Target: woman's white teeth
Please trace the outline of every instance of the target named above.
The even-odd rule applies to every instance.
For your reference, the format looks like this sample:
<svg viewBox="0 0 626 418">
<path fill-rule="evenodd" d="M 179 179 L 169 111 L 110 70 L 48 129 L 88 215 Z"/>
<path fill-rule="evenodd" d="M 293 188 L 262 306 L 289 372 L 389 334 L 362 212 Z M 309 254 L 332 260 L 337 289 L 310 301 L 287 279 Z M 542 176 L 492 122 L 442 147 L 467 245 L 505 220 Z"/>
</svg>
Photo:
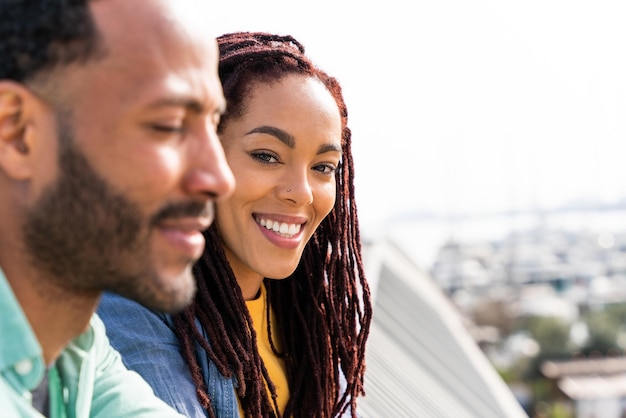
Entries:
<svg viewBox="0 0 626 418">
<path fill-rule="evenodd" d="M 296 234 L 300 231 L 301 225 L 299 224 L 290 224 L 273 221 L 272 220 L 260 219 L 259 224 L 269 230 L 280 233 L 282 235 L 287 235 L 292 236 Z"/>
</svg>

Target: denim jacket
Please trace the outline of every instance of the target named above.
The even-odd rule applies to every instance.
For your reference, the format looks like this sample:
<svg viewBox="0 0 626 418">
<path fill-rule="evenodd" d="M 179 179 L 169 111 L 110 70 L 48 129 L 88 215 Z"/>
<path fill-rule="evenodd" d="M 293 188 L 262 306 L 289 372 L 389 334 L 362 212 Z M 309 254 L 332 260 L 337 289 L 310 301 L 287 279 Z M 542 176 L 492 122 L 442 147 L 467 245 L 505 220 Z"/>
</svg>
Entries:
<svg viewBox="0 0 626 418">
<path fill-rule="evenodd" d="M 186 416 L 193 418 L 204 418 L 208 415 L 197 400 L 196 389 L 187 364 L 180 352 L 180 343 L 173 329 L 173 323 L 170 315 L 155 312 L 146 308 L 135 302 L 107 292 L 101 300 L 98 313 L 106 327 L 106 331 L 111 343 L 121 354 L 124 362 L 128 368 L 136 371 L 151 385 L 157 396 Z M 196 352 L 216 415 L 221 418 L 239 418 L 238 402 L 235 391 L 235 379 L 222 376 L 215 365 L 208 357 L 204 349 L 196 342 Z M 207 337 L 198 321 L 196 321 L 197 328 Z"/>
</svg>

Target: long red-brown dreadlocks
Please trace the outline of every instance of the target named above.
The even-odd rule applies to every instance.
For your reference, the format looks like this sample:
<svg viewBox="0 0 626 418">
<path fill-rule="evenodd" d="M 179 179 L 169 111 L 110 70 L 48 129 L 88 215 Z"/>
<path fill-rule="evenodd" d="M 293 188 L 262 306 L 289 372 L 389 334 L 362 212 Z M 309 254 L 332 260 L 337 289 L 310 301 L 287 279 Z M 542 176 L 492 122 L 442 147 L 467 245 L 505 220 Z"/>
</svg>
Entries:
<svg viewBox="0 0 626 418">
<path fill-rule="evenodd" d="M 274 352 L 286 361 L 290 396 L 283 417 L 336 417 L 348 410 L 356 418 L 356 400 L 363 392 L 365 348 L 372 314 L 369 288 L 364 273 L 354 188 L 354 171 L 351 150 L 351 133 L 347 125 L 347 111 L 340 86 L 337 81 L 315 66 L 305 55 L 303 46 L 291 36 L 243 32 L 224 35 L 218 38 L 220 53 L 219 72 L 228 106 L 227 112 L 222 118 L 219 131 L 231 120 L 245 113 L 246 100 L 254 84 L 276 81 L 290 74 L 301 74 L 319 79 L 335 98 L 342 120 L 342 162 L 336 173 L 337 195 L 334 208 L 318 228 L 305 249 L 299 266 L 289 278 L 282 280 L 264 279 L 268 297 L 277 321 L 270 329 L 270 341 L 280 341 L 280 352 L 273 346 Z M 228 263 L 216 227 L 212 226 L 205 234 L 207 243 L 203 256 L 193 268 L 199 288 L 194 303 L 174 319 L 183 351 L 196 385 L 198 398 L 212 418 L 215 414 L 195 353 L 195 342 L 199 343 L 224 376 L 235 376 L 238 384 L 237 391 L 242 407 L 248 417 L 280 417 L 275 399 L 276 392 L 258 352 L 256 337 L 250 316 L 235 277 Z M 205 330 L 209 341 L 204 338 L 195 325 L 196 317 Z"/>
</svg>

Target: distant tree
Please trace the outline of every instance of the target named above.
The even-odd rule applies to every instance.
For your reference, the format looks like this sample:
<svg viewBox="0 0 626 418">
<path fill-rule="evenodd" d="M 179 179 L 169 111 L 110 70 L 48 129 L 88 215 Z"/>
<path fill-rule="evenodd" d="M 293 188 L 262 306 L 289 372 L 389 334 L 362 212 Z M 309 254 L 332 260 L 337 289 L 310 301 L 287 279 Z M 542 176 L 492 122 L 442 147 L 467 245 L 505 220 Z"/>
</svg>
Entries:
<svg viewBox="0 0 626 418">
<path fill-rule="evenodd" d="M 540 346 L 540 352 L 543 356 L 554 354 L 560 357 L 565 354 L 570 352 L 569 343 L 570 325 L 562 319 L 555 317 L 530 316 L 522 320 L 522 328 L 528 331 Z"/>
<path fill-rule="evenodd" d="M 614 304 L 610 304 L 605 307 L 605 312 L 618 324 L 622 324 L 622 325 L 626 324 L 626 303 L 616 303 Z"/>
<path fill-rule="evenodd" d="M 600 311 L 591 311 L 586 314 L 584 319 L 589 331 L 589 340 L 583 349 L 583 353 L 598 352 L 602 354 L 621 349 L 617 341 L 619 331 L 626 323 L 626 304 L 620 303 L 621 304 L 610 305 Z"/>
<path fill-rule="evenodd" d="M 554 317 L 530 316 L 522 319 L 520 328 L 529 332 L 532 337 L 536 340 L 540 347 L 540 351 L 538 355 L 528 363 L 527 368 L 521 373 L 524 379 L 534 380 L 543 381 L 543 375 L 541 374 L 540 367 L 545 360 L 564 359 L 569 359 L 572 353 L 569 344 L 570 325 L 560 318 Z"/>
<path fill-rule="evenodd" d="M 570 418 L 574 416 L 572 411 L 570 407 L 566 403 L 557 401 L 551 405 L 549 413 L 549 418 Z"/>
</svg>

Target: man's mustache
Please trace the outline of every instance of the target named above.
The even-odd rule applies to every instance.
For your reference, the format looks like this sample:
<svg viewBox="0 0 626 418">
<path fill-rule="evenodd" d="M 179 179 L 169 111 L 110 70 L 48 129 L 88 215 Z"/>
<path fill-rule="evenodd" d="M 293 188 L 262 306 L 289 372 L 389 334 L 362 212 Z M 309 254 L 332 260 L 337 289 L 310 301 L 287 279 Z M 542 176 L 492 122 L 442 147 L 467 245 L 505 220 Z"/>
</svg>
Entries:
<svg viewBox="0 0 626 418">
<path fill-rule="evenodd" d="M 162 208 L 153 216 L 151 224 L 154 225 L 168 219 L 189 217 L 202 218 L 210 218 L 212 222 L 214 214 L 213 202 L 196 202 L 178 203 L 169 204 Z"/>
</svg>

